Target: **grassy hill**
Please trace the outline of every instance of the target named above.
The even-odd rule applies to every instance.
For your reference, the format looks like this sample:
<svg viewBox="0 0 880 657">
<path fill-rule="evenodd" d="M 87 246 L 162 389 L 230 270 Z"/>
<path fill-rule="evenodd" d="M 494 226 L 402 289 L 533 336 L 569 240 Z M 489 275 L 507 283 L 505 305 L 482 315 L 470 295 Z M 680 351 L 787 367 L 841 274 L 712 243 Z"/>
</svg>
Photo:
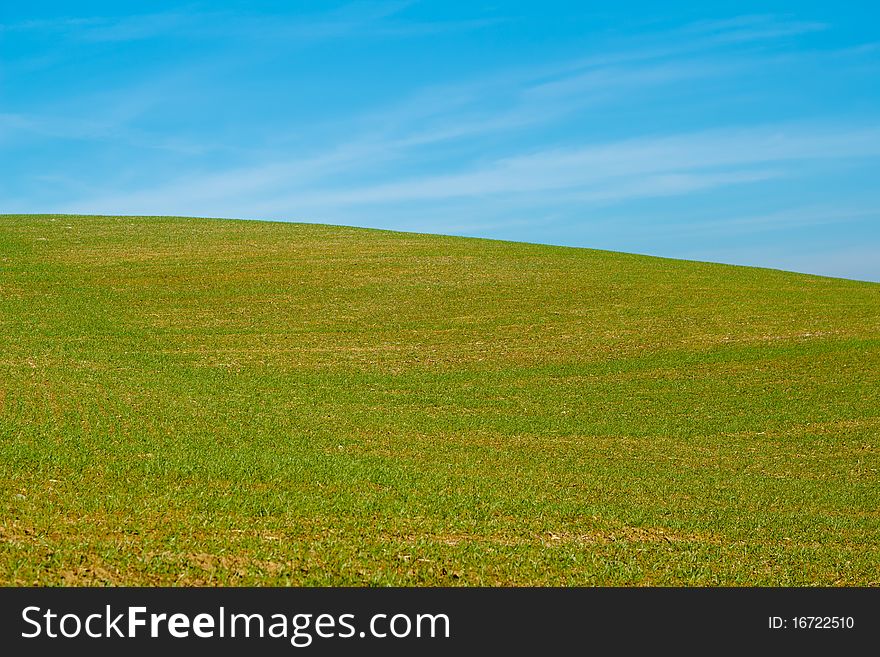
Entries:
<svg viewBox="0 0 880 657">
<path fill-rule="evenodd" d="M 779 272 L 568 248 L 313 225 L 199 219 L 0 215 L 0 584 L 373 584 L 878 585 L 880 578 L 880 285 Z"/>
</svg>

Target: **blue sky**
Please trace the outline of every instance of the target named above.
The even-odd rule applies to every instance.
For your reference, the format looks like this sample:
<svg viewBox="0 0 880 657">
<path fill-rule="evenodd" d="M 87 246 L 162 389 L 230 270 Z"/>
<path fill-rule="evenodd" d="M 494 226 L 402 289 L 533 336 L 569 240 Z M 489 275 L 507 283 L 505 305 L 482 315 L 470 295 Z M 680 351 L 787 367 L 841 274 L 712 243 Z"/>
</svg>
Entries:
<svg viewBox="0 0 880 657">
<path fill-rule="evenodd" d="M 52 2 L 4 3 L 0 11 L 0 211 L 213 216 L 308 221 L 550 243 L 753 265 L 880 281 L 880 11 L 870 3 L 786 2 L 468 2 L 426 0 L 409 2 Z"/>
</svg>

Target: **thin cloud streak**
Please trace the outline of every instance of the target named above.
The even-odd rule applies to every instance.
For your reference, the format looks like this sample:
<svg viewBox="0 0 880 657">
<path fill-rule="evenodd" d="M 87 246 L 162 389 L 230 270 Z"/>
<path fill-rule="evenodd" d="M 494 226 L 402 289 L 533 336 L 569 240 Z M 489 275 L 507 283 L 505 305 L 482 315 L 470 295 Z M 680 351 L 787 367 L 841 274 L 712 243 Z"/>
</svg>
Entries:
<svg viewBox="0 0 880 657">
<path fill-rule="evenodd" d="M 69 17 L 46 20 L 33 20 L 10 24 L 0 24 L 0 33 L 26 33 L 31 32 L 54 33 L 79 42 L 129 42 L 163 38 L 191 39 L 238 39 L 319 41 L 349 37 L 416 37 L 453 31 L 478 29 L 499 23 L 502 19 L 479 19 L 424 23 L 397 18 L 398 14 L 414 3 L 410 1 L 397 2 L 355 2 L 321 13 L 306 13 L 295 17 L 258 15 L 242 12 L 216 11 L 172 11 L 124 16 Z"/>
<path fill-rule="evenodd" d="M 555 61 L 514 58 L 519 63 L 495 70 L 453 64 L 425 77 L 406 70 L 390 94 L 349 92 L 343 83 L 326 85 L 306 77 L 300 93 L 293 83 L 298 65 L 286 76 L 282 64 L 300 45 L 351 37 L 362 41 L 376 35 L 480 27 L 483 21 L 420 24 L 404 3 L 352 4 L 340 10 L 283 18 L 206 11 L 58 22 L 61 47 L 89 48 L 90 43 L 167 38 L 189 40 L 185 58 L 140 68 L 140 78 L 115 78 L 118 86 L 90 92 L 88 83 L 48 105 L 6 110 L 0 117 L 0 145 L 20 149 L 67 139 L 71 156 L 86 149 L 120 165 L 102 172 L 80 171 L 44 194 L 33 176 L 28 191 L 7 183 L 8 195 L 40 192 L 47 209 L 70 212 L 172 214 L 301 220 L 531 239 L 539 235 L 560 243 L 600 244 L 626 250 L 626 241 L 614 241 L 628 221 L 653 230 L 644 213 L 683 210 L 686 217 L 715 198 L 735 200 L 733 207 L 767 221 L 704 221 L 696 228 L 669 222 L 665 235 L 766 235 L 771 226 L 803 227 L 826 219 L 771 217 L 762 198 L 787 197 L 805 203 L 823 197 L 809 188 L 825 174 L 841 178 L 844 168 L 865 177 L 868 163 L 880 156 L 880 126 L 868 115 L 841 116 L 842 108 L 798 123 L 796 111 L 755 111 L 760 87 L 789 69 L 829 71 L 874 57 L 871 48 L 795 48 L 796 37 L 828 29 L 823 23 L 748 15 L 723 21 L 706 21 L 610 41 L 595 33 L 594 52 Z M 260 119 L 232 128 L 251 114 L 250 104 L 230 97 L 228 80 L 238 80 L 243 94 L 266 94 L 268 78 L 282 81 L 274 106 L 253 106 Z M 203 46 L 218 37 L 230 47 L 205 54 Z M 314 111 L 326 98 L 337 104 L 326 113 Z M 270 43 L 268 49 L 250 47 L 255 37 Z M 205 112 L 205 125 L 192 121 L 197 112 Z M 812 196 L 797 198 L 799 185 Z"/>
<path fill-rule="evenodd" d="M 707 132 L 626 140 L 577 148 L 540 151 L 529 155 L 496 160 L 483 168 L 360 187 L 325 184 L 344 170 L 371 165 L 371 145 L 357 146 L 313 159 L 197 177 L 133 194 L 83 201 L 75 206 L 77 211 L 107 212 L 126 204 L 140 208 L 136 211 L 173 212 L 197 200 L 216 207 L 250 208 L 249 216 L 288 209 L 289 215 L 354 206 L 369 206 L 501 196 L 552 195 L 543 201 L 559 202 L 561 192 L 570 192 L 569 200 L 584 203 L 619 201 L 637 197 L 677 195 L 720 186 L 756 182 L 794 174 L 786 165 L 803 161 L 880 156 L 880 126 L 841 130 L 827 127 L 779 125 L 761 129 Z"/>
<path fill-rule="evenodd" d="M 457 197 L 559 190 L 598 184 L 610 179 L 660 173 L 680 173 L 691 170 L 718 167 L 745 166 L 794 160 L 880 156 L 880 128 L 872 127 L 860 130 L 808 130 L 779 125 L 770 129 L 713 132 L 631 140 L 572 149 L 560 149 L 500 160 L 485 168 L 465 172 L 426 177 L 356 189 L 338 189 L 298 198 L 308 205 L 326 203 L 335 205 L 430 200 Z"/>
</svg>

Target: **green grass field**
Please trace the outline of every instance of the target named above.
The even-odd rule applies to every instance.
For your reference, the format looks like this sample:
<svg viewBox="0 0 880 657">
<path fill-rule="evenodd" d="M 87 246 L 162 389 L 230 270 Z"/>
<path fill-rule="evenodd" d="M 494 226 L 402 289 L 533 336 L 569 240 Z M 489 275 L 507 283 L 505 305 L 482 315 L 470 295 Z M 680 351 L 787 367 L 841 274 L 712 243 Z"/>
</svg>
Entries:
<svg viewBox="0 0 880 657">
<path fill-rule="evenodd" d="M 880 285 L 772 271 L 578 249 L 313 225 L 202 219 L 4 215 L 0 217 L 0 584 L 261 585 L 880 585 Z"/>
</svg>

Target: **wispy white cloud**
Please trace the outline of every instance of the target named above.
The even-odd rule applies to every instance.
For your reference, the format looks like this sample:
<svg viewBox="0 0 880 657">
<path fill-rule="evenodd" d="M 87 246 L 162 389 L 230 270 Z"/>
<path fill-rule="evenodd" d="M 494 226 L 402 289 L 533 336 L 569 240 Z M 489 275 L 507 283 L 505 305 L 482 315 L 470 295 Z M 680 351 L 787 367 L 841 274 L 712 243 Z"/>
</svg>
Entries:
<svg viewBox="0 0 880 657">
<path fill-rule="evenodd" d="M 415 146 L 527 128 L 552 123 L 597 105 L 634 101 L 659 89 L 681 87 L 701 81 L 722 79 L 760 69 L 767 62 L 759 56 L 731 55 L 718 46 L 733 43 L 772 41 L 782 35 L 802 34 L 824 29 L 824 25 L 791 21 L 767 15 L 704 23 L 697 23 L 653 37 L 648 43 L 622 44 L 618 49 L 564 61 L 512 69 L 462 82 L 429 86 L 407 101 L 396 106 L 382 108 L 373 115 L 373 126 L 392 126 L 397 136 L 395 145 Z M 737 31 L 757 26 L 762 29 L 745 34 Z"/>
<path fill-rule="evenodd" d="M 880 128 L 872 127 L 861 129 L 808 128 L 783 125 L 764 129 L 726 130 L 652 138 L 642 138 L 582 147 L 545 150 L 526 155 L 496 160 L 487 166 L 462 172 L 428 176 L 359 188 L 334 189 L 329 193 L 313 193 L 298 197 L 300 203 L 337 205 L 419 201 L 437 199 L 558 190 L 604 185 L 611 180 L 654 175 L 653 184 L 658 191 L 689 188 L 687 172 L 704 171 L 720 167 L 750 167 L 788 161 L 873 156 L 880 156 Z M 714 172 L 716 183 L 720 184 L 731 176 L 740 181 L 752 174 L 742 171 Z M 765 179 L 769 174 L 762 172 L 759 179 Z"/>
<path fill-rule="evenodd" d="M 773 31 L 796 32 L 799 24 L 767 16 L 749 16 L 725 21 L 694 24 L 665 34 L 662 44 L 623 49 L 552 64 L 510 70 L 464 82 L 429 86 L 407 102 L 379 109 L 371 115 L 349 118 L 346 125 L 333 126 L 339 134 L 361 130 L 348 141 L 369 142 L 386 155 L 455 140 L 462 140 L 549 124 L 595 105 L 640 97 L 658 88 L 729 75 L 761 62 L 711 57 L 715 38 L 746 27 L 762 26 L 763 32 L 753 34 L 755 40 L 772 39 Z M 413 2 L 355 2 L 324 13 L 277 21 L 271 17 L 178 11 L 117 18 L 67 18 L 19 23 L 6 29 L 72 30 L 83 40 L 129 40 L 177 33 L 191 39 L 200 35 L 226 36 L 220 29 L 271 40 L 273 36 L 330 37 L 350 31 L 397 29 L 422 29 L 419 25 L 404 21 L 395 27 L 387 23 Z M 192 153 L 213 149 L 208 145 L 199 146 L 194 139 L 157 138 L 129 126 L 136 113 L 122 117 L 119 109 L 134 108 L 142 115 L 149 105 L 174 94 L 170 80 L 186 77 L 185 72 L 177 71 L 153 81 L 128 85 L 79 102 L 89 111 L 77 110 L 77 103 L 65 102 L 57 110 L 15 115 L 14 119 L 20 129 L 45 136 L 75 139 L 121 139 L 138 148 L 161 148 Z M 698 51 L 706 51 L 698 62 L 689 56 Z M 444 23 L 429 23 L 427 29 L 443 29 Z M 274 135 L 273 142 L 283 142 L 283 135 Z M 10 113 L 6 120 L 7 126 L 14 120 Z M 700 38 L 681 38 L 682 33 Z M 188 74 L 192 84 L 197 76 Z"/>
<path fill-rule="evenodd" d="M 723 74 L 735 64 L 710 62 L 700 64 L 684 61 L 653 61 L 642 59 L 629 66 L 599 64 L 599 60 L 561 63 L 554 67 L 511 71 L 462 83 L 427 86 L 406 101 L 332 124 L 332 132 L 341 140 L 297 157 L 270 155 L 262 163 L 194 176 L 199 181 L 190 186 L 192 199 L 205 198 L 213 190 L 252 189 L 258 179 L 266 191 L 274 184 L 292 187 L 315 181 L 315 174 L 332 163 L 336 171 L 357 170 L 359 162 L 377 163 L 404 159 L 433 146 L 547 125 L 597 104 L 613 102 L 616 98 L 648 93 L 650 89 Z M 60 139 L 111 141 L 136 148 L 194 154 L 213 150 L 216 146 L 180 136 L 155 135 L 133 124 L 164 99 L 178 97 L 181 91 L 197 84 L 205 66 L 191 65 L 158 76 L 78 98 L 66 99 L 33 114 L 8 114 L 0 117 L 0 139 L 31 134 Z M 284 144 L 284 135 L 273 135 L 273 143 Z"/>
<path fill-rule="evenodd" d="M 414 2 L 402 1 L 348 3 L 324 12 L 277 16 L 245 12 L 188 10 L 184 9 L 153 13 L 115 16 L 64 17 L 0 24 L 0 33 L 33 32 L 53 33 L 82 42 L 126 42 L 160 38 L 210 39 L 227 38 L 241 38 L 266 40 L 295 40 L 301 42 L 318 41 L 347 37 L 414 37 L 451 31 L 477 29 L 498 23 L 501 19 L 481 19 L 422 22 L 400 18 L 399 14 Z"/>
<path fill-rule="evenodd" d="M 240 158 L 168 159 L 172 166 L 141 171 L 134 160 L 123 175 L 111 170 L 98 186 L 86 176 L 79 186 L 67 176 L 51 210 L 75 212 L 165 214 L 297 219 L 469 234 L 572 220 L 573 216 L 599 217 L 604 209 L 642 199 L 683 198 L 713 190 L 783 181 L 820 169 L 880 156 L 880 124 L 846 119 L 686 130 L 633 125 L 611 137 L 591 128 L 592 117 L 655 99 L 721 87 L 719 82 L 756 73 L 783 49 L 771 46 L 824 29 L 825 25 L 770 16 L 747 16 L 724 21 L 698 23 L 629 42 L 585 56 L 478 73 L 471 78 L 442 83 L 431 81 L 394 102 L 303 125 L 292 120 L 253 128 L 259 144 L 246 146 Z M 420 30 L 469 29 L 483 25 L 480 21 L 425 25 L 404 19 L 407 3 L 368 3 L 274 24 L 271 18 L 180 12 L 125 19 L 59 22 L 54 28 L 75 39 L 107 42 L 146 39 L 162 36 L 259 38 L 306 42 L 358 34 L 417 35 Z M 80 97 L 31 113 L 8 111 L 0 117 L 0 139 L 31 133 L 48 138 L 104 141 L 130 150 L 163 148 L 173 154 L 211 152 L 210 135 L 152 132 L 147 120 L 157 99 L 174 98 L 201 79 L 191 68 Z M 842 213 L 797 210 L 665 225 L 666 233 L 720 237 L 831 222 Z M 847 54 L 856 57 L 875 52 L 869 48 Z M 833 51 L 811 53 L 811 57 L 835 56 Z"/>
<path fill-rule="evenodd" d="M 643 197 L 679 195 L 722 186 L 751 183 L 794 174 L 798 163 L 844 158 L 880 157 L 880 127 L 848 128 L 791 124 L 760 128 L 698 132 L 660 137 L 648 137 L 570 148 L 540 150 L 527 155 L 498 159 L 481 167 L 435 175 L 426 175 L 363 186 L 334 182 L 340 171 L 372 166 L 372 144 L 359 145 L 314 159 L 198 177 L 125 195 L 81 201 L 71 208 L 78 211 L 113 212 L 124 206 L 142 213 L 177 213 L 194 205 L 243 211 L 249 216 L 285 214 L 291 216 L 337 211 L 341 208 L 360 208 L 370 215 L 368 208 L 400 204 L 444 202 L 459 199 L 518 198 L 531 205 L 550 205 L 564 201 L 585 206 Z"/>
<path fill-rule="evenodd" d="M 787 19 L 771 14 L 745 15 L 726 19 L 698 21 L 683 28 L 681 33 L 706 36 L 716 43 L 737 43 L 772 39 L 776 39 L 827 30 L 830 25 L 816 21 L 802 21 Z"/>
<path fill-rule="evenodd" d="M 52 102 L 42 104 L 34 111 L 0 113 L 0 147 L 11 142 L 26 144 L 34 139 L 67 140 L 86 142 L 103 142 L 135 149 L 171 151 L 182 154 L 200 153 L 209 150 L 209 145 L 185 134 L 173 133 L 158 133 L 137 126 L 138 121 L 149 115 L 166 100 L 180 95 L 180 90 L 192 86 L 204 71 L 204 66 L 186 64 L 169 71 L 163 71 L 149 77 L 128 81 L 117 87 L 90 91 L 68 97 L 63 95 Z"/>
</svg>

